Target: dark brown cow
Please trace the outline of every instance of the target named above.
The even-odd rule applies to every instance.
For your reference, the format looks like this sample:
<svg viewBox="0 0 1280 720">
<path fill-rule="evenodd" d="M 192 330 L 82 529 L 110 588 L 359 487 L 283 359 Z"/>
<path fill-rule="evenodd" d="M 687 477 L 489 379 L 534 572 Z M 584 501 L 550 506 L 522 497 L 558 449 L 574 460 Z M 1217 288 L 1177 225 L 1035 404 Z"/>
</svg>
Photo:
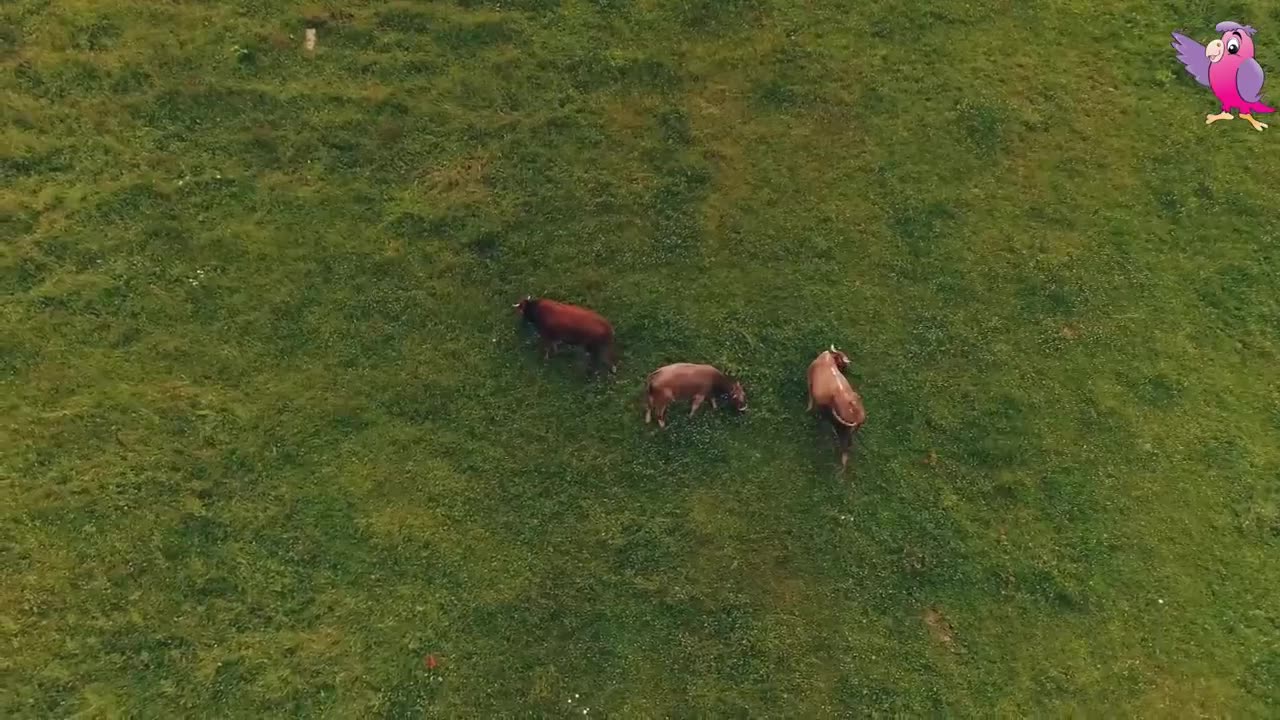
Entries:
<svg viewBox="0 0 1280 720">
<path fill-rule="evenodd" d="M 839 442 L 842 469 L 847 469 L 849 450 L 854 434 L 865 424 L 866 414 L 860 397 L 842 372 L 849 366 L 849 357 L 831 345 L 829 350 L 821 352 L 808 368 L 809 402 L 808 410 L 812 411 L 815 406 L 823 409 L 831 421 Z"/>
<path fill-rule="evenodd" d="M 692 398 L 691 418 L 707 398 L 711 399 L 713 407 L 717 407 L 717 397 L 725 397 L 739 413 L 747 410 L 745 393 L 740 383 L 711 365 L 684 363 L 675 363 L 660 368 L 648 376 L 646 390 L 646 425 L 656 415 L 659 428 L 666 428 L 666 415 L 668 407 L 674 400 Z"/>
<path fill-rule="evenodd" d="M 610 373 L 616 373 L 617 367 L 613 328 L 605 318 L 588 309 L 552 300 L 528 296 L 513 306 L 526 322 L 532 324 L 541 338 L 545 360 L 560 343 L 583 347 L 597 366 L 602 360 L 608 365 Z"/>
</svg>

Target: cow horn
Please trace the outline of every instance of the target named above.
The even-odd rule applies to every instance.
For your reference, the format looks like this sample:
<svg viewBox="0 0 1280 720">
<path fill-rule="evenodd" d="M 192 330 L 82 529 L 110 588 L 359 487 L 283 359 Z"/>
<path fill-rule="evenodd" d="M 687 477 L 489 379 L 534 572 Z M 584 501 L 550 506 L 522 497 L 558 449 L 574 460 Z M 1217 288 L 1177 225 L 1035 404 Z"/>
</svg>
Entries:
<svg viewBox="0 0 1280 720">
<path fill-rule="evenodd" d="M 836 349 L 833 343 L 829 348 L 829 351 L 833 353 L 836 352 Z"/>
</svg>

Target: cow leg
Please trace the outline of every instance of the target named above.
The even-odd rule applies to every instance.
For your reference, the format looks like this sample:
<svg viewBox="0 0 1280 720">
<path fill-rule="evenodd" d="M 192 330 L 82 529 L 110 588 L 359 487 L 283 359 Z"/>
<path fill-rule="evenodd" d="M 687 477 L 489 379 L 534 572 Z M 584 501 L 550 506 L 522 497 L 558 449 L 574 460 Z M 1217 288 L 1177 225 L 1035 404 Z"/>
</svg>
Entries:
<svg viewBox="0 0 1280 720">
<path fill-rule="evenodd" d="M 705 395 L 697 395 L 693 398 L 691 410 L 688 417 L 692 417 L 696 412 L 704 401 L 706 397 Z"/>
<path fill-rule="evenodd" d="M 665 422 L 665 415 L 666 407 L 669 401 L 661 390 L 654 388 L 649 388 L 646 393 L 646 424 L 650 423 L 651 418 L 657 419 L 661 427 Z"/>
<path fill-rule="evenodd" d="M 814 405 L 814 400 L 811 394 L 808 397 L 808 404 L 805 412 L 812 412 Z"/>
<path fill-rule="evenodd" d="M 611 375 L 617 375 L 617 360 L 615 347 L 613 345 L 611 340 L 610 343 L 603 348 L 603 357 L 607 365 Z"/>
<path fill-rule="evenodd" d="M 845 472 L 847 468 L 852 437 L 852 431 L 848 428 L 842 428 L 837 431 L 840 452 L 841 466 L 841 471 Z"/>
<path fill-rule="evenodd" d="M 716 398 L 714 395 L 710 397 L 710 401 L 712 405 L 713 409 L 718 410 L 718 403 Z"/>
<path fill-rule="evenodd" d="M 671 404 L 674 399 L 672 393 L 668 391 L 664 391 L 659 400 L 659 424 L 660 428 L 665 429 L 667 420 L 668 411 Z"/>
<path fill-rule="evenodd" d="M 544 360 L 548 360 L 553 351 L 557 349 L 559 344 L 558 341 L 544 339 L 542 342 L 544 356 Z"/>
</svg>

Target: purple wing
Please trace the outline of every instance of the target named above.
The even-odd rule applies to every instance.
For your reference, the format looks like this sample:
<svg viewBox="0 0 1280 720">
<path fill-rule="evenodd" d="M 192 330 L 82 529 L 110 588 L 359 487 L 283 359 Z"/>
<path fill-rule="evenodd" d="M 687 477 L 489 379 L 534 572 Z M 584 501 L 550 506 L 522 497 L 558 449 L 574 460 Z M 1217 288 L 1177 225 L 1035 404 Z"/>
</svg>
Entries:
<svg viewBox="0 0 1280 720">
<path fill-rule="evenodd" d="M 1260 102 L 1261 91 L 1264 83 L 1264 71 L 1258 62 L 1251 58 L 1242 63 L 1237 72 L 1236 81 L 1238 90 L 1242 98 L 1248 102 Z"/>
<path fill-rule="evenodd" d="M 1177 52 L 1177 58 L 1183 64 L 1190 75 L 1199 83 L 1207 87 L 1209 86 L 1209 69 L 1210 63 L 1205 54 L 1205 46 L 1179 33 L 1171 33 L 1174 41 L 1171 45 Z"/>
</svg>

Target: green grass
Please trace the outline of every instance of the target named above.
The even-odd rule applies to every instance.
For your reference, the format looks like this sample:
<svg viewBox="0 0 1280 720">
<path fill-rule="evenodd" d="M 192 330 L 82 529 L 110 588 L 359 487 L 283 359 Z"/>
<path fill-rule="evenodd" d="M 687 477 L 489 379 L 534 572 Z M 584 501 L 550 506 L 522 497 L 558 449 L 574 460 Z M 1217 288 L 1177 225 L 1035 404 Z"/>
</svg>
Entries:
<svg viewBox="0 0 1280 720">
<path fill-rule="evenodd" d="M 1280 74 L 1280 15 L 1266 3 L 806 2 L 799 0 L 534 0 L 366 3 L 12 1 L 0 6 L 0 568 L 0 714 L 6 717 L 567 716 L 645 717 L 906 715 L 1264 716 L 1280 703 L 1280 304 L 1277 136 L 1235 121 L 1203 126 L 1214 99 L 1177 67 L 1167 33 L 1181 27 L 1202 40 L 1225 18 L 1255 24 L 1261 64 Z M 545 363 L 509 308 L 527 292 L 591 305 L 615 321 L 623 355 L 618 378 L 588 383 L 572 353 Z M 712 361 L 743 376 L 752 413 L 709 412 L 659 433 L 642 425 L 641 380 L 660 363 Z M 830 342 L 850 353 L 870 418 L 845 480 L 829 433 L 804 412 L 806 363 Z M 305 18 L 322 20 L 315 57 L 301 51 Z"/>
</svg>

